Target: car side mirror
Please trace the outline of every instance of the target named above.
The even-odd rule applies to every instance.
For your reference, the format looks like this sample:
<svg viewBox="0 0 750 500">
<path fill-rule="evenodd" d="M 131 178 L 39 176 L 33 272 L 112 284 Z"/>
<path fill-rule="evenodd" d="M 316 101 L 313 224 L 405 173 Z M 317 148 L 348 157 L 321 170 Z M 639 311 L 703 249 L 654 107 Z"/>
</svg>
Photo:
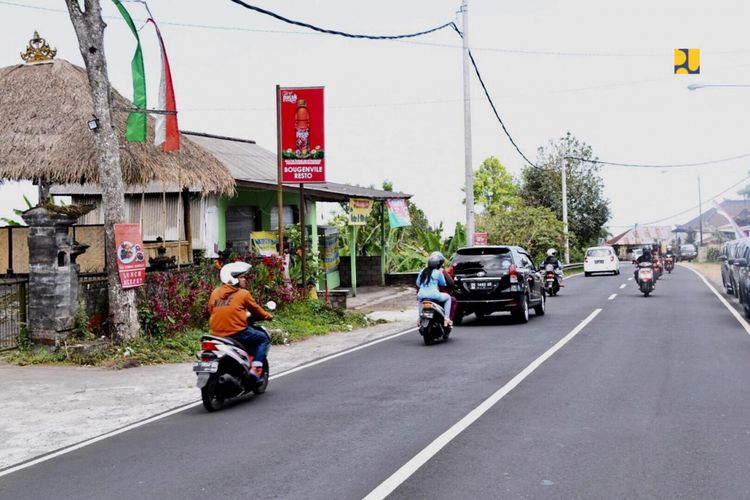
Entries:
<svg viewBox="0 0 750 500">
<path fill-rule="evenodd" d="M 719 256 L 718 260 L 723 262 L 724 261 L 728 261 L 728 258 L 726 256 L 722 255 L 720 256 Z"/>
<path fill-rule="evenodd" d="M 747 260 L 744 258 L 738 258 L 734 260 L 734 265 L 736 265 L 740 267 L 746 267 L 747 265 Z"/>
</svg>

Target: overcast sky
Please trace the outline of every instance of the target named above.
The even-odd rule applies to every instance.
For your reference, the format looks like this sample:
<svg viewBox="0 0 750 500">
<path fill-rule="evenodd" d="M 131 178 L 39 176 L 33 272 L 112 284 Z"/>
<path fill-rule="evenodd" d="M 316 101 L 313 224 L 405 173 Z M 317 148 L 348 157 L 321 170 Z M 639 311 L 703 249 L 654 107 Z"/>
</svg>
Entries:
<svg viewBox="0 0 750 500">
<path fill-rule="evenodd" d="M 677 164 L 716 160 L 750 153 L 749 132 L 750 88 L 714 87 L 689 92 L 687 84 L 750 84 L 750 42 L 747 37 L 748 2 L 681 0 L 606 2 L 599 0 L 530 0 L 526 1 L 470 0 L 470 45 L 491 94 L 514 140 L 533 161 L 538 147 L 569 132 L 591 145 L 599 159 L 618 163 Z M 395 190 L 413 193 L 415 202 L 435 225 L 442 221 L 448 229 L 466 218 L 463 206 L 464 165 L 462 57 L 458 35 L 448 30 L 409 41 L 366 41 L 312 33 L 243 8 L 227 0 L 149 0 L 149 6 L 162 30 L 171 62 L 181 129 L 252 139 L 270 151 L 276 148 L 274 86 L 326 86 L 326 148 L 327 180 L 369 186 L 392 180 Z M 603 166 L 605 194 L 611 202 L 613 234 L 633 224 L 659 220 L 687 210 L 686 214 L 668 219 L 664 223 L 681 223 L 697 215 L 698 175 L 701 179 L 704 207 L 710 207 L 710 198 L 738 183 L 723 196 L 734 198 L 750 169 L 749 157 L 700 167 L 643 169 Z M 248 3 L 321 27 L 362 34 L 394 34 L 420 31 L 456 19 L 459 0 L 382 1 L 308 0 L 255 0 Z M 58 51 L 57 57 L 82 65 L 75 34 L 62 0 L 0 0 L 0 66 L 16 65 L 35 29 Z M 476 79 L 472 75 L 473 161 L 475 168 L 489 155 L 497 156 L 511 173 L 518 174 L 525 163 L 500 129 Z M 111 82 L 124 96 L 132 98 L 130 63 L 135 41 L 109 0 L 102 1 L 106 22 L 105 45 Z M 141 32 L 151 107 L 156 104 L 159 69 L 158 49 L 151 27 Z M 673 75 L 673 50 L 680 47 L 701 48 L 701 75 Z M 13 183 L 0 187 L 0 217 L 22 206 L 21 192 L 36 193 L 33 188 Z M 126 3 L 135 20 L 146 18 L 142 4 Z"/>
</svg>

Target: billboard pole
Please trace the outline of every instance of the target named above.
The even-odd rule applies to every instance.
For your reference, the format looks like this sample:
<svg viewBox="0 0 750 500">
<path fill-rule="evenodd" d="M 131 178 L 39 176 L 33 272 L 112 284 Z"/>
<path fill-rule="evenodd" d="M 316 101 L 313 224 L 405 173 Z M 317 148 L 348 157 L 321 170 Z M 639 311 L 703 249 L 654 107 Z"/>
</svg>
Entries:
<svg viewBox="0 0 750 500">
<path fill-rule="evenodd" d="M 306 211 L 304 189 L 304 183 L 300 183 L 299 187 L 300 187 L 299 193 L 300 199 L 299 198 L 300 208 L 300 229 L 302 253 L 301 258 L 302 259 L 301 266 L 302 287 L 307 291 L 306 272 L 306 258 L 307 254 L 306 247 Z"/>
<path fill-rule="evenodd" d="M 277 119 L 277 193 L 278 215 L 278 241 L 277 246 L 279 255 L 283 258 L 283 196 L 282 173 L 282 147 L 281 124 L 281 115 L 280 86 L 276 84 L 276 97 Z"/>
</svg>

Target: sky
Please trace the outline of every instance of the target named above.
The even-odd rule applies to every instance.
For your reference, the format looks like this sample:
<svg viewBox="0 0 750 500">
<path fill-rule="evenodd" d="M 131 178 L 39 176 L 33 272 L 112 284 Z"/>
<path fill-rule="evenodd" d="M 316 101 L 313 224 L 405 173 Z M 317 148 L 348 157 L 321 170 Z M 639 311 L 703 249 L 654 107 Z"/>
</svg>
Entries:
<svg viewBox="0 0 750 500">
<path fill-rule="evenodd" d="M 749 154 L 746 158 L 685 168 L 642 168 L 603 166 L 600 173 L 611 209 L 610 230 L 614 235 L 637 223 L 677 224 L 697 216 L 699 177 L 704 211 L 713 199 L 740 198 L 735 192 L 750 183 L 750 151 L 748 119 L 750 108 L 750 42 L 745 34 L 750 5 L 744 1 L 636 0 L 625 2 L 534 0 L 523 1 L 469 0 L 469 43 L 487 87 L 510 134 L 527 157 L 535 161 L 537 148 L 570 132 L 590 145 L 600 160 L 618 163 L 669 165 L 714 161 Z M 465 184 L 461 39 L 450 29 L 408 41 L 357 40 L 320 34 L 275 20 L 226 0 L 148 0 L 148 4 L 162 31 L 171 64 L 181 129 L 251 139 L 269 150 L 276 150 L 274 86 L 325 86 L 326 97 L 326 176 L 329 181 L 379 187 L 388 179 L 396 190 L 413 194 L 412 201 L 424 210 L 430 222 L 451 231 L 456 222 L 466 222 L 462 188 Z M 247 2 L 290 18 L 326 28 L 359 34 L 388 35 L 421 31 L 457 19 L 459 0 L 381 0 L 377 2 L 334 0 L 255 0 Z M 57 57 L 83 65 L 74 31 L 62 0 L 0 0 L 0 67 L 22 63 L 19 56 L 36 30 L 57 50 Z M 501 129 L 473 73 L 471 81 L 472 155 L 475 170 L 488 156 L 496 156 L 514 176 L 526 165 Z M 136 43 L 110 1 L 101 1 L 106 22 L 105 43 L 110 81 L 121 94 L 132 99 L 130 63 Z M 154 31 L 148 26 L 141 31 L 150 107 L 156 104 L 160 62 Z M 36 189 L 28 184 L 8 183 L 0 186 L 0 217 L 10 217 L 13 208 L 24 208 L 23 192 L 35 200 Z M 674 75 L 674 48 L 700 48 L 700 75 Z M 147 16 L 139 3 L 125 3 L 139 27 Z M 690 92 L 688 85 L 744 85 L 748 87 L 707 87 Z"/>
</svg>

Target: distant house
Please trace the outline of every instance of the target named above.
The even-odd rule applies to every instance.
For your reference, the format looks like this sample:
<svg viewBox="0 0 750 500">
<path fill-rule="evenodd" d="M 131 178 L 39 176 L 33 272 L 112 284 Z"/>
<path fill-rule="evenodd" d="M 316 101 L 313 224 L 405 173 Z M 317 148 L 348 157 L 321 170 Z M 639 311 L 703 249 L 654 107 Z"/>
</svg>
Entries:
<svg viewBox="0 0 750 500">
<path fill-rule="evenodd" d="M 679 239 L 680 243 L 697 243 L 700 239 L 700 233 L 702 229 L 704 244 L 717 243 L 735 238 L 735 232 L 730 222 L 727 218 L 720 214 L 716 207 L 712 207 L 682 225 L 678 225 L 674 230 L 676 239 Z M 719 204 L 723 211 L 728 215 L 741 227 L 747 232 L 750 225 L 750 206 L 747 200 L 724 200 Z"/>
<path fill-rule="evenodd" d="M 636 248 L 640 248 L 646 245 L 659 244 L 664 246 L 670 242 L 674 237 L 671 226 L 636 226 L 620 234 L 615 236 L 605 243 L 615 248 L 621 259 L 626 258 L 628 253 Z"/>
</svg>

